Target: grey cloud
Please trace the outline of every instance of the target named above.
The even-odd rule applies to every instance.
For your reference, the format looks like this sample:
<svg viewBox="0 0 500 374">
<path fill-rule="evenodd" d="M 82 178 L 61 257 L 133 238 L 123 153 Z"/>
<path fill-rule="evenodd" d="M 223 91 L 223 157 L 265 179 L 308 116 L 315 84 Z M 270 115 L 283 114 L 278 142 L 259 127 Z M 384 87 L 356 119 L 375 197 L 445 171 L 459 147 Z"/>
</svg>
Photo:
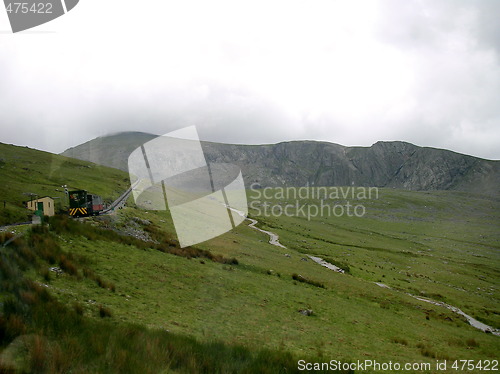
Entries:
<svg viewBox="0 0 500 374">
<path fill-rule="evenodd" d="M 467 38 L 474 47 L 489 49 L 500 51 L 500 24 L 497 19 L 500 12 L 500 2 L 495 0 L 450 0 L 434 1 L 430 0 L 414 1 L 382 0 L 380 4 L 380 16 L 377 23 L 375 33 L 383 40 L 404 49 L 421 48 L 427 49 L 438 48 L 446 48 L 450 38 L 455 42 L 462 38 Z"/>
<path fill-rule="evenodd" d="M 359 71 L 353 70 L 330 76 L 337 69 L 336 60 L 329 55 L 330 36 L 326 32 L 313 35 L 316 55 L 308 55 L 290 71 L 280 72 L 280 65 L 271 60 L 266 66 L 266 57 L 280 58 L 280 45 L 266 45 L 262 39 L 257 44 L 237 45 L 214 41 L 210 67 L 205 72 L 203 62 L 191 61 L 182 80 L 175 81 L 176 71 L 172 69 L 184 62 L 175 48 L 163 56 L 156 50 L 130 62 L 133 45 L 115 52 L 105 51 L 102 66 L 99 55 L 106 47 L 95 40 L 73 48 L 64 44 L 64 38 L 48 40 L 46 55 L 36 44 L 49 39 L 3 39 L 6 35 L 0 35 L 0 125 L 3 133 L 0 141 L 16 143 L 58 152 L 98 136 L 120 131 L 139 131 L 161 134 L 196 123 L 202 139 L 221 142 L 255 144 L 304 139 L 331 141 L 347 145 L 370 145 L 379 140 L 404 140 L 418 144 L 445 148 L 489 158 L 500 159 L 500 109 L 497 103 L 500 92 L 499 45 L 499 24 L 495 16 L 500 13 L 500 1 L 490 0 L 407 1 L 381 0 L 373 37 L 406 58 L 414 80 L 408 90 L 394 100 L 394 115 L 380 110 L 374 116 L 366 115 L 352 119 L 337 111 L 338 103 L 327 96 L 336 94 L 319 83 L 308 85 L 309 74 L 320 68 L 323 77 L 333 85 L 340 75 L 357 78 Z M 297 89 L 296 82 L 307 88 L 321 90 L 326 97 L 317 108 L 294 108 L 279 96 Z M 274 92 L 262 92 L 244 75 L 255 67 L 247 63 L 247 59 L 262 65 L 262 73 L 288 87 Z M 307 51 L 295 50 L 283 59 L 283 64 L 294 64 L 293 59 L 301 57 Z M 370 96 L 364 96 L 355 107 L 360 114 Z M 254 52 L 268 49 L 273 52 L 261 58 Z M 355 83 L 360 91 L 368 85 L 360 79 Z M 320 64 L 325 56 L 332 62 L 326 67 Z M 193 46 L 189 46 L 193 58 L 198 57 Z M 296 97 L 308 98 L 307 90 Z M 359 68 L 370 65 L 372 61 L 366 60 Z M 347 38 L 344 43 L 356 43 L 355 39 Z M 213 66 L 222 68 L 211 75 Z M 170 68 L 162 66 L 174 59 Z M 301 24 L 302 30 L 307 31 L 308 24 Z M 150 46 L 157 47 L 151 35 Z M 224 75 L 225 63 L 228 67 L 228 74 Z M 299 102 L 294 95 L 291 103 Z M 141 52 L 151 52 L 146 47 Z M 342 68 L 350 67 L 344 62 Z"/>
<path fill-rule="evenodd" d="M 477 0 L 473 2 L 477 10 L 477 21 L 476 26 L 477 40 L 487 48 L 493 48 L 497 54 L 500 54 L 500 24 L 499 20 L 500 8 L 500 2 L 496 0 Z"/>
</svg>

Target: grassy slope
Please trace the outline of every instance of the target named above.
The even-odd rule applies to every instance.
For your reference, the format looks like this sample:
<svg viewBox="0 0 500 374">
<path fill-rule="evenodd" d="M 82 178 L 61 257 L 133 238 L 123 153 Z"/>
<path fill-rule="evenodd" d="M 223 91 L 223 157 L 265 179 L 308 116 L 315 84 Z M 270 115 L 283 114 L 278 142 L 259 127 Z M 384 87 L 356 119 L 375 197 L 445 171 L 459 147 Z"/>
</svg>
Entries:
<svg viewBox="0 0 500 374">
<path fill-rule="evenodd" d="M 51 276 L 49 291 L 69 306 L 74 300 L 83 305 L 84 316 L 97 319 L 97 305 L 103 304 L 114 313 L 109 322 L 120 326 L 132 322 L 196 337 L 203 342 L 219 339 L 230 344 L 239 343 L 254 349 L 262 346 L 287 350 L 300 357 L 321 354 L 326 360 L 372 358 L 381 361 L 433 361 L 434 357 L 456 359 L 495 359 L 499 348 L 499 338 L 480 332 L 446 309 L 418 301 L 402 293 L 377 287 L 373 282 L 380 281 L 400 290 L 443 300 L 495 327 L 499 327 L 498 280 L 499 218 L 498 201 L 459 193 L 441 192 L 420 193 L 382 189 L 379 200 L 365 202 L 368 214 L 363 218 L 335 217 L 309 220 L 299 217 L 255 217 L 279 235 L 287 250 L 268 245 L 266 236 L 243 224 L 229 233 L 197 246 L 239 260 L 239 265 L 227 265 L 203 259 L 189 259 L 151 249 L 140 249 L 128 244 L 66 232 L 59 234 L 58 241 L 64 251 L 86 256 L 94 272 L 116 286 L 116 293 L 99 287 L 91 279 L 67 275 Z M 4 145 L 0 145 L 7 163 L 0 170 L 12 176 L 1 191 L 14 199 L 25 190 L 50 195 L 50 189 L 64 183 L 88 189 L 106 196 L 118 195 L 124 188 L 117 181 L 124 180 L 124 174 L 90 164 L 18 147 L 14 150 Z M 98 217 L 94 223 L 104 226 L 136 226 L 133 217 L 151 220 L 152 224 L 174 237 L 175 232 L 168 212 L 149 212 L 127 208 L 111 219 Z M 303 261 L 304 253 L 320 255 L 350 268 L 351 275 L 335 273 L 310 261 Z M 291 280 L 293 272 L 322 283 L 325 289 Z M 30 180 L 19 169 L 28 163 L 38 177 Z M 304 308 L 314 309 L 314 315 L 308 318 L 297 312 Z M 31 277 L 47 284 L 41 275 L 31 271 Z M 94 178 L 95 169 L 100 171 L 100 178 Z"/>
<path fill-rule="evenodd" d="M 280 233 L 282 242 L 290 248 L 284 250 L 268 244 L 266 236 L 244 225 L 220 237 L 198 246 L 237 259 L 240 265 L 231 266 L 197 259 L 188 259 L 152 250 L 144 251 L 125 245 L 91 241 L 81 237 L 63 236 L 65 249 L 94 259 L 96 272 L 113 281 L 118 291 L 114 294 L 98 289 L 90 282 L 62 276 L 52 281 L 53 290 L 63 301 L 78 300 L 92 309 L 92 300 L 107 305 L 113 312 L 117 321 L 133 321 L 210 341 L 214 338 L 255 347 L 281 347 L 297 355 L 321 354 L 328 358 L 348 360 L 371 358 L 379 360 L 430 361 L 434 358 L 477 359 L 496 358 L 500 338 L 480 332 L 446 309 L 418 301 L 402 293 L 380 288 L 371 282 L 378 281 L 414 294 L 421 293 L 460 307 L 466 312 L 494 326 L 498 326 L 498 278 L 497 231 L 494 225 L 498 213 L 480 198 L 464 201 L 462 193 L 421 193 L 387 190 L 368 209 L 370 216 L 362 219 L 338 218 L 322 222 L 297 218 L 261 218 L 274 231 Z M 173 235 L 174 231 L 168 213 L 142 211 L 129 208 L 120 213 L 116 223 L 126 225 L 133 216 L 148 220 Z M 352 275 L 337 274 L 310 261 L 302 261 L 304 252 L 321 255 L 350 265 Z M 326 289 L 292 281 L 293 273 L 321 282 Z M 460 201 L 471 212 L 474 204 L 485 203 L 477 208 L 476 215 L 469 213 L 460 226 Z M 313 308 L 314 316 L 306 317 L 297 312 L 304 308 Z"/>
<path fill-rule="evenodd" d="M 69 189 L 86 189 L 91 192 L 103 196 L 106 201 L 110 201 L 115 198 L 126 189 L 129 182 L 128 175 L 124 172 L 90 163 L 24 147 L 9 145 L 0 142 L 0 225 L 4 224 L 27 221 L 29 211 L 21 203 L 31 198 L 22 193 L 35 193 L 41 196 L 59 197 L 55 200 L 57 208 L 64 208 L 68 203 L 62 185 L 67 185 Z M 6 208 L 2 205 L 6 200 Z"/>
<path fill-rule="evenodd" d="M 500 326 L 498 302 L 500 294 L 498 286 L 500 259 L 499 253 L 500 247 L 500 201 L 493 199 L 456 192 L 413 192 L 381 189 L 379 199 L 374 200 L 358 201 L 367 207 L 366 217 L 332 217 L 325 219 L 313 219 L 281 217 L 277 219 L 270 217 L 264 220 L 283 237 L 283 243 L 302 252 L 319 254 L 347 264 L 355 277 L 375 282 L 382 282 L 392 287 L 418 295 L 427 296 L 457 306 L 482 321 L 496 327 Z"/>
<path fill-rule="evenodd" d="M 74 221 L 56 218 L 51 220 L 50 230 L 44 226 L 36 226 L 22 238 L 18 237 L 1 251 L 0 272 L 0 297 L 2 308 L 0 315 L 0 372 L 5 373 L 131 373 L 232 373 L 236 374 L 255 373 L 269 374 L 288 373 L 298 373 L 294 358 L 288 352 L 262 349 L 247 349 L 241 346 L 224 344 L 219 342 L 201 342 L 189 337 L 168 332 L 163 329 L 149 329 L 138 324 L 118 323 L 111 318 L 113 313 L 103 305 L 94 305 L 94 313 L 102 318 L 88 318 L 88 310 L 80 303 L 62 304 L 53 297 L 45 284 L 27 279 L 41 274 L 45 282 L 51 282 L 47 264 L 59 264 L 64 271 L 77 279 L 90 279 L 108 292 L 117 292 L 109 281 L 105 281 L 89 268 L 89 260 L 61 250 L 56 235 L 65 231 L 77 232 L 90 238 L 133 244 L 133 239 L 119 238 L 115 231 L 101 230 Z M 0 233 L 0 244 L 12 235 Z M 144 248 L 143 243 L 135 242 L 139 247 Z"/>
</svg>

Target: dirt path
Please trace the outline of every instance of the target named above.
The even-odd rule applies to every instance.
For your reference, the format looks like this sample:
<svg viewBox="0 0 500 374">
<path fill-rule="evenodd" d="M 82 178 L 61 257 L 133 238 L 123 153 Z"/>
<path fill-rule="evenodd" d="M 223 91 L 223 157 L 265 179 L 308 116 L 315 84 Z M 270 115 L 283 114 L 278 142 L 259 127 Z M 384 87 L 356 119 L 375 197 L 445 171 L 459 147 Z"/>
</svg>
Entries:
<svg viewBox="0 0 500 374">
<path fill-rule="evenodd" d="M 468 315 L 458 308 L 443 302 L 439 302 L 431 299 L 420 297 L 407 293 L 405 294 L 409 296 L 421 301 L 446 308 L 466 318 L 469 324 L 474 327 L 484 332 L 491 333 L 496 336 L 500 336 L 500 330 L 494 328 L 479 321 Z M 390 289 L 394 291 L 400 292 L 382 283 L 374 282 L 380 287 Z"/>
<path fill-rule="evenodd" d="M 493 335 L 500 336 L 500 330 L 496 329 L 481 322 L 468 315 L 458 308 L 448 304 L 412 295 L 407 292 L 407 295 L 424 302 L 430 303 L 434 305 L 444 307 L 466 318 L 470 325 L 484 332 L 492 333 Z M 287 249 L 286 247 L 279 242 L 279 236 L 272 232 L 261 229 L 255 226 L 259 221 L 247 217 L 248 220 L 252 222 L 248 226 L 269 236 L 269 243 L 276 246 Z M 341 273 L 345 271 L 319 257 L 307 255 L 310 259 L 320 265 L 329 269 Z M 376 285 L 383 288 L 389 289 L 393 291 L 400 292 L 382 283 L 375 282 Z M 232 210 L 238 213 L 239 215 L 244 216 L 243 212 L 230 208 Z"/>
<path fill-rule="evenodd" d="M 266 234 L 269 236 L 269 244 L 277 246 L 286 249 L 286 247 L 279 242 L 279 236 L 276 234 L 272 232 L 261 229 L 255 226 L 258 222 L 258 221 L 247 217 L 247 219 L 251 221 L 249 225 L 249 227 Z"/>
</svg>

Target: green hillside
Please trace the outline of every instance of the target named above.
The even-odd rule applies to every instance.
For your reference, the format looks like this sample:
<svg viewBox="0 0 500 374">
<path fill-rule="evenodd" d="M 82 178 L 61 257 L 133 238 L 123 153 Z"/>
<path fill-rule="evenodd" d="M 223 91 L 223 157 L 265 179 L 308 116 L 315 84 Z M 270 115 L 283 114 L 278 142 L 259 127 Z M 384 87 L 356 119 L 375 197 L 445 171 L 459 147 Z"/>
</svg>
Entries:
<svg viewBox="0 0 500 374">
<path fill-rule="evenodd" d="M 56 207 L 60 209 L 66 208 L 68 203 L 64 190 L 61 186 L 67 185 L 69 189 L 85 189 L 93 193 L 100 195 L 109 202 L 116 198 L 128 188 L 129 184 L 128 174 L 111 168 L 101 166 L 91 163 L 28 148 L 0 143 L 0 209 L 2 209 L 0 216 L 0 225 L 27 221 L 29 212 L 24 206 L 23 202 L 30 199 L 29 193 L 45 196 L 55 197 Z"/>
<path fill-rule="evenodd" d="M 353 205 L 363 204 L 366 214 L 362 217 L 264 215 L 264 204 L 274 208 L 275 213 L 296 202 L 308 206 L 321 206 L 321 197 L 295 198 L 279 196 L 280 189 L 272 189 L 265 197 L 248 190 L 251 216 L 260 222 L 258 226 L 278 234 L 286 249 L 268 244 L 268 236 L 248 226 L 248 221 L 224 235 L 192 247 L 179 248 L 169 212 L 143 211 L 132 204 L 113 215 L 97 217 L 80 222 L 56 216 L 47 227 L 36 228 L 2 249 L 2 293 L 3 313 L 0 323 L 3 351 L 0 357 L 2 365 L 35 372 L 177 372 L 181 373 L 298 372 L 297 360 L 325 362 L 332 360 L 347 362 L 370 359 L 380 362 L 421 363 L 435 364 L 437 360 L 498 360 L 500 337 L 475 329 L 462 317 L 443 307 L 417 300 L 409 294 L 451 304 L 485 324 L 499 329 L 500 201 L 458 192 L 413 192 L 382 188 L 374 199 L 350 199 Z M 102 178 L 75 179 L 75 185 L 92 189 L 108 197 L 119 193 L 115 179 L 124 178 L 124 173 L 101 168 Z M 58 157 L 63 161 L 58 169 L 80 171 L 93 165 Z M 340 274 L 314 263 L 307 255 L 318 256 L 346 271 Z M 16 147 L 28 160 L 32 151 Z M 22 277 L 35 281 L 18 284 L 13 280 Z M 35 164 L 42 175 L 50 174 L 39 164 Z M 3 234 L 1 241 L 6 242 L 13 234 Z M 13 169 L 13 176 L 19 180 L 22 174 Z M 54 265 L 63 272 L 49 271 Z M 21 267 L 22 275 L 11 269 Z M 435 372 L 433 368 L 416 372 Z M 27 180 L 21 189 L 31 186 Z M 43 182 L 50 186 L 50 176 Z"/>
</svg>

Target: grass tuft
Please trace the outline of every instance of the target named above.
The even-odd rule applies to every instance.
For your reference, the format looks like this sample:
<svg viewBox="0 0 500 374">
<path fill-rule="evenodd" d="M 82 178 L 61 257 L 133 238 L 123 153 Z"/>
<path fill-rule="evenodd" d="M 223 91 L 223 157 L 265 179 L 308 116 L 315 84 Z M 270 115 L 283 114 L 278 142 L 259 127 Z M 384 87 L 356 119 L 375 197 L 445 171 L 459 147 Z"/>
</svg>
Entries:
<svg viewBox="0 0 500 374">
<path fill-rule="evenodd" d="M 321 288 L 325 288 L 325 285 L 322 283 L 318 281 L 306 278 L 301 275 L 294 273 L 292 275 L 292 279 L 300 282 L 309 284 L 313 286 Z"/>
</svg>

